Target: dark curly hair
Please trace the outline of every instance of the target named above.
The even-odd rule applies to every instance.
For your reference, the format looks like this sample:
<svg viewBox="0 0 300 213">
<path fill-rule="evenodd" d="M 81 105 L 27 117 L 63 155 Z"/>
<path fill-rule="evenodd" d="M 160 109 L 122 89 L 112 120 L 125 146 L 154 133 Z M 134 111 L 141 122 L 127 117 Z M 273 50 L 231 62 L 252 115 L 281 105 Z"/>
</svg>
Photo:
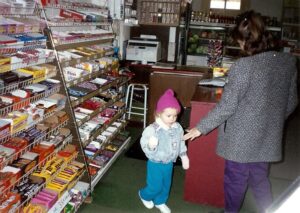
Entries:
<svg viewBox="0 0 300 213">
<path fill-rule="evenodd" d="M 253 55 L 270 50 L 275 49 L 275 44 L 272 37 L 270 33 L 266 31 L 266 27 L 263 19 L 261 15 L 252 10 L 243 13 L 239 15 L 236 19 L 236 25 L 232 32 L 232 37 L 234 40 L 244 42 L 244 50 L 247 55 Z"/>
</svg>

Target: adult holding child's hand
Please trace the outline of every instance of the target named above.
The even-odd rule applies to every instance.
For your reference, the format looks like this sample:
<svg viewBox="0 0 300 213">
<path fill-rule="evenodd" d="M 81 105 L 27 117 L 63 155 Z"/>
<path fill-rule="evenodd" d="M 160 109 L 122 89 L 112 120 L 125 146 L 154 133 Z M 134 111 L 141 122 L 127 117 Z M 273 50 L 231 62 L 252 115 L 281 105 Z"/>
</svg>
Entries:
<svg viewBox="0 0 300 213">
<path fill-rule="evenodd" d="M 286 119 L 294 110 L 298 102 L 297 95 L 297 75 L 296 60 L 292 55 L 276 51 L 270 32 L 266 31 L 266 27 L 261 15 L 253 11 L 247 11 L 239 16 L 236 21 L 236 26 L 232 32 L 232 37 L 239 45 L 245 56 L 238 59 L 230 68 L 228 76 L 228 82 L 224 87 L 221 99 L 211 111 L 193 128 L 187 131 L 188 133 L 183 136 L 183 140 L 192 139 L 207 134 L 218 127 L 218 141 L 216 151 L 218 155 L 225 159 L 224 184 L 225 206 L 225 212 L 238 213 L 243 201 L 248 186 L 254 195 L 259 212 L 265 212 L 266 208 L 272 203 L 272 195 L 268 175 L 270 162 L 276 162 L 282 160 L 282 139 L 284 124 Z"/>
<path fill-rule="evenodd" d="M 183 136 L 183 140 L 193 140 L 198 137 L 201 136 L 201 132 L 196 128 L 193 128 L 189 130 L 185 130 L 188 132 Z"/>
</svg>

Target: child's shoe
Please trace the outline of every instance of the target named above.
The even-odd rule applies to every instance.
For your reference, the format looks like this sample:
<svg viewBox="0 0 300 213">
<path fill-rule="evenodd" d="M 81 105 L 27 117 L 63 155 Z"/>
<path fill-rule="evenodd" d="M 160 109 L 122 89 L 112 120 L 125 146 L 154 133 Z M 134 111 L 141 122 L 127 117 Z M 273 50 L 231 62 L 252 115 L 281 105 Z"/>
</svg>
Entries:
<svg viewBox="0 0 300 213">
<path fill-rule="evenodd" d="M 141 198 L 143 197 L 140 196 L 140 192 L 138 192 L 139 197 L 142 202 L 146 208 L 151 209 L 155 206 L 154 205 L 153 201 L 147 201 Z"/>
<path fill-rule="evenodd" d="M 161 204 L 159 205 L 155 205 L 155 207 L 159 209 L 161 213 L 171 213 L 171 209 L 165 204 Z"/>
</svg>

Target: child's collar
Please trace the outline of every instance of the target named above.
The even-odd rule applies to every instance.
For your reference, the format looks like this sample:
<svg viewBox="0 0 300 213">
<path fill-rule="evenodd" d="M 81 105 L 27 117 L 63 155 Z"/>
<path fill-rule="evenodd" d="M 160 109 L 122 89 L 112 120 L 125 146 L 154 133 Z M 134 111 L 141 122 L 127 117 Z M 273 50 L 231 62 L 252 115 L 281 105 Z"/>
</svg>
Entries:
<svg viewBox="0 0 300 213">
<path fill-rule="evenodd" d="M 176 121 L 175 123 L 170 126 L 172 127 L 167 126 L 158 116 L 156 119 L 155 117 L 155 121 L 159 126 L 159 128 L 164 128 L 162 129 L 169 130 L 171 128 L 177 128 Z"/>
</svg>

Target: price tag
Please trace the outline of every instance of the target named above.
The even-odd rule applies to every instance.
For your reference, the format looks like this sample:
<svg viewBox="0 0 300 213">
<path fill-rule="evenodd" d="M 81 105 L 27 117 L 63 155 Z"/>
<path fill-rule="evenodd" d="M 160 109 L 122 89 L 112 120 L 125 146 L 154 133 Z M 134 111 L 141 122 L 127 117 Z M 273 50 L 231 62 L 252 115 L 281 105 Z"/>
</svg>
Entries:
<svg viewBox="0 0 300 213">
<path fill-rule="evenodd" d="M 48 212 L 51 213 L 60 213 L 71 199 L 71 196 L 68 191 L 64 193 L 55 204 Z"/>
</svg>

